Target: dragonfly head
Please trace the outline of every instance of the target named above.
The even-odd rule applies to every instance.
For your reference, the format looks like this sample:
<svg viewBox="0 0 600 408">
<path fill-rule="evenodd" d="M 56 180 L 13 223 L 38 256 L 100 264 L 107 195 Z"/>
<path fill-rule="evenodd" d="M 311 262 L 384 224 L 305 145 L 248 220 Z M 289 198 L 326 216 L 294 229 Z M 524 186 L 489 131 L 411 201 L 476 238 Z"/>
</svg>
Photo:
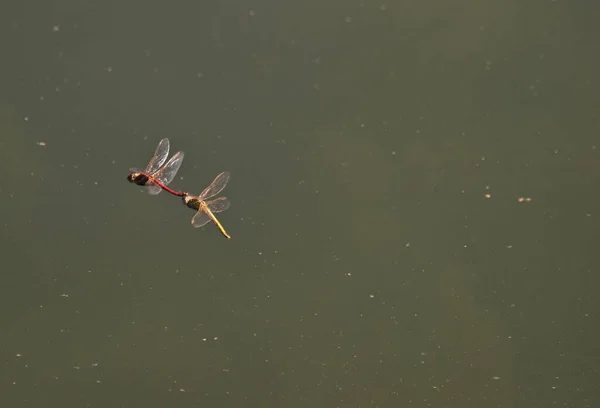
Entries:
<svg viewBox="0 0 600 408">
<path fill-rule="evenodd" d="M 187 194 L 189 193 L 184 193 L 183 197 L 182 195 L 182 200 L 184 204 L 188 207 L 193 209 L 198 210 L 200 205 L 200 201 L 197 197 Z"/>
<path fill-rule="evenodd" d="M 134 183 L 138 185 L 143 186 L 148 182 L 148 178 L 144 173 L 136 172 L 132 172 L 134 173 L 130 173 L 127 177 L 127 180 L 132 183 Z"/>
</svg>

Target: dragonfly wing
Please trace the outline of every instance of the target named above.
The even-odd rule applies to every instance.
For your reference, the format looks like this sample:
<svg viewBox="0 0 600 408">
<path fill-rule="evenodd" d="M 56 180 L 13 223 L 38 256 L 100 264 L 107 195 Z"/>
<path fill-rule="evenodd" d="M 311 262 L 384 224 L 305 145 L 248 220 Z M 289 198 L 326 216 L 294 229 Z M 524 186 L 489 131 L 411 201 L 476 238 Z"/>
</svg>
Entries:
<svg viewBox="0 0 600 408">
<path fill-rule="evenodd" d="M 171 159 L 167 163 L 167 164 L 155 173 L 152 176 L 164 185 L 168 185 L 174 178 L 182 163 L 184 157 L 184 153 L 180 151 L 173 155 Z"/>
<path fill-rule="evenodd" d="M 155 173 L 163 164 L 166 160 L 168 156 L 170 146 L 169 139 L 163 138 L 159 143 L 153 157 L 148 164 L 145 171 L 149 174 Z"/>
<path fill-rule="evenodd" d="M 196 228 L 202 227 L 203 226 L 208 223 L 211 219 L 209 215 L 204 212 L 205 211 L 199 210 L 194 216 L 191 221 L 192 226 Z"/>
<path fill-rule="evenodd" d="M 162 188 L 157 185 L 152 183 L 153 182 L 150 182 L 143 187 L 145 187 L 147 192 L 152 195 L 156 195 L 162 191 Z"/>
<path fill-rule="evenodd" d="M 228 209 L 230 205 L 230 204 L 229 200 L 225 197 L 221 197 L 214 200 L 207 202 L 206 203 L 211 212 L 216 213 L 222 212 Z"/>
<path fill-rule="evenodd" d="M 220 193 L 226 186 L 230 178 L 230 172 L 226 171 L 219 174 L 213 181 L 210 186 L 209 186 L 199 195 L 200 199 L 204 200 L 208 198 L 212 197 Z"/>
</svg>

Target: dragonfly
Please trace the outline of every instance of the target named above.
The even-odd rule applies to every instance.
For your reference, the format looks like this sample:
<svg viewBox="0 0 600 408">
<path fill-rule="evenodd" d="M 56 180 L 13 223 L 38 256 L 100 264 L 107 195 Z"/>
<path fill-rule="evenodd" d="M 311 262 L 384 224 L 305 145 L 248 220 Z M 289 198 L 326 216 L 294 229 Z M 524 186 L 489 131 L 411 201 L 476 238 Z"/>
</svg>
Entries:
<svg viewBox="0 0 600 408">
<path fill-rule="evenodd" d="M 131 173 L 127 177 L 129 182 L 145 187 L 149 194 L 155 195 L 164 190 L 175 196 L 182 197 L 185 193 L 171 189 L 167 186 L 174 178 L 182 163 L 185 154 L 181 151 L 174 154 L 168 162 L 164 164 L 168 156 L 170 145 L 168 138 L 163 138 L 159 143 L 153 156 L 144 171 L 134 168 L 130 169 Z"/>
<path fill-rule="evenodd" d="M 219 174 L 208 187 L 204 189 L 200 195 L 196 196 L 187 193 L 183 193 L 182 200 L 187 207 L 197 210 L 191 221 L 192 226 L 196 228 L 202 227 L 212 220 L 227 239 L 231 238 L 214 214 L 222 212 L 229 208 L 230 204 L 229 200 L 225 197 L 220 197 L 206 202 L 206 200 L 219 194 L 226 186 L 230 178 L 230 173 L 226 171 Z"/>
</svg>

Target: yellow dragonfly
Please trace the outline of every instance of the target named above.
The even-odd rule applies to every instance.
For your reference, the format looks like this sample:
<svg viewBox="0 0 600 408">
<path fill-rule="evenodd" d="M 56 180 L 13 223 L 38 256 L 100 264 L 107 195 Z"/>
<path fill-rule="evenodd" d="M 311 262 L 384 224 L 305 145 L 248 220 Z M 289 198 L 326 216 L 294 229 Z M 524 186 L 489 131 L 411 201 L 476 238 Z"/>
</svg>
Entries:
<svg viewBox="0 0 600 408">
<path fill-rule="evenodd" d="M 227 233 L 222 225 L 215 216 L 214 214 L 224 211 L 229 208 L 230 204 L 229 200 L 225 197 L 221 197 L 213 200 L 207 201 L 206 200 L 219 194 L 226 186 L 230 178 L 230 173 L 226 171 L 219 174 L 214 180 L 200 195 L 196 196 L 184 193 L 182 197 L 183 201 L 187 207 L 198 211 L 191 220 L 192 225 L 197 228 L 202 227 L 210 221 L 214 222 L 225 237 L 229 239 L 232 238 Z"/>
</svg>

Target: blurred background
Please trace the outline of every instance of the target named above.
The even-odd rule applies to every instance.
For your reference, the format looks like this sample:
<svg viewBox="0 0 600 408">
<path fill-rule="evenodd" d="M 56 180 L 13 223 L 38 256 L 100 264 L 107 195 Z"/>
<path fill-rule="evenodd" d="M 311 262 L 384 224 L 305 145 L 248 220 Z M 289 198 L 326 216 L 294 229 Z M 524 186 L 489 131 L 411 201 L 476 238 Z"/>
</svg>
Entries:
<svg viewBox="0 0 600 408">
<path fill-rule="evenodd" d="M 590 407 L 599 405 L 598 298 L 600 181 L 598 3 L 538 0 L 423 2 L 301 1 L 20 1 L 3 2 L 1 15 L 0 178 L 2 281 L 0 288 L 0 407 Z M 125 180 L 130 167 L 146 167 L 160 138 L 169 137 L 172 153 L 182 149 L 187 156 L 171 187 L 199 194 L 221 170 L 233 175 L 224 193 L 233 205 L 218 217 L 233 239 L 226 241 L 212 223 L 198 230 L 189 225 L 194 212 L 166 192 L 152 197 Z"/>
</svg>

